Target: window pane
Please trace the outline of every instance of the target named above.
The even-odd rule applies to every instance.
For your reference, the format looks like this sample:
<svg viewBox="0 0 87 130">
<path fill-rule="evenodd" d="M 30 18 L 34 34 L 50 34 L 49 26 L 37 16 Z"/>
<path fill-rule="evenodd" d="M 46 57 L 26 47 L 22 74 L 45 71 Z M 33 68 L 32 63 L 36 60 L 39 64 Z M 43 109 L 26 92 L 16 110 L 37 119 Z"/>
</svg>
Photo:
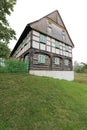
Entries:
<svg viewBox="0 0 87 130">
<path fill-rule="evenodd" d="M 56 41 L 55 46 L 56 48 L 60 48 L 60 42 Z"/>
<path fill-rule="evenodd" d="M 38 63 L 46 63 L 46 59 L 45 55 L 39 54 L 38 57 Z"/>
<path fill-rule="evenodd" d="M 59 65 L 60 63 L 60 58 L 57 58 L 56 56 L 55 60 L 55 64 Z"/>
<path fill-rule="evenodd" d="M 47 39 L 45 35 L 40 34 L 40 42 L 46 43 L 47 41 Z"/>
<path fill-rule="evenodd" d="M 64 61 L 64 65 L 68 66 L 69 64 L 69 60 L 65 59 Z"/>
<path fill-rule="evenodd" d="M 67 45 L 65 45 L 65 50 L 68 51 L 69 50 L 69 46 Z"/>
</svg>

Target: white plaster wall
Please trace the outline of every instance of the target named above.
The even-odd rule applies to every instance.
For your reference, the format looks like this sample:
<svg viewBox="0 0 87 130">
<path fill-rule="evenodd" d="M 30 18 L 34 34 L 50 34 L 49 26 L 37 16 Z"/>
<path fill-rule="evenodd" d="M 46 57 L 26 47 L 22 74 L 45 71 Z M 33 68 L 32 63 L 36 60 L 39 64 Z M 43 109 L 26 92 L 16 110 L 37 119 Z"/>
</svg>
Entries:
<svg viewBox="0 0 87 130">
<path fill-rule="evenodd" d="M 49 71 L 45 70 L 47 71 L 43 70 L 30 70 L 29 73 L 34 75 L 43 76 L 52 77 L 58 79 L 64 79 L 70 81 L 74 80 L 74 71 Z"/>
<path fill-rule="evenodd" d="M 33 30 L 33 34 L 37 36 L 39 36 L 39 32 L 37 32 Z"/>
<path fill-rule="evenodd" d="M 47 46 L 47 51 L 50 52 L 51 52 L 51 50 L 50 46 Z"/>
<path fill-rule="evenodd" d="M 33 48 L 35 48 L 39 49 L 39 43 L 35 41 L 34 40 L 32 44 Z"/>
<path fill-rule="evenodd" d="M 52 52 L 55 53 L 55 48 L 52 47 Z"/>
<path fill-rule="evenodd" d="M 45 45 L 40 43 L 40 48 L 41 50 L 45 50 Z"/>
</svg>

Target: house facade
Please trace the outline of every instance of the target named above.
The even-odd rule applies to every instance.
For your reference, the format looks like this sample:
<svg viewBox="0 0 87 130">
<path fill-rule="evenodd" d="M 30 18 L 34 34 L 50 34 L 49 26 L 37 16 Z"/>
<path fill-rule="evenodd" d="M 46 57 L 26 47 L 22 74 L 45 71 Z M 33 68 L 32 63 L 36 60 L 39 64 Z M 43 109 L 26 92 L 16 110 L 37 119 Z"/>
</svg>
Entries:
<svg viewBox="0 0 87 130">
<path fill-rule="evenodd" d="M 63 21 L 58 11 L 55 11 L 38 20 L 27 25 L 24 30 L 19 39 L 12 52 L 11 53 L 11 57 L 13 57 L 15 58 L 29 63 L 29 73 L 32 74 L 36 75 L 52 77 L 60 79 L 72 80 L 74 79 L 74 75 L 72 63 L 72 49 L 74 46 L 74 45 L 65 26 Z"/>
</svg>

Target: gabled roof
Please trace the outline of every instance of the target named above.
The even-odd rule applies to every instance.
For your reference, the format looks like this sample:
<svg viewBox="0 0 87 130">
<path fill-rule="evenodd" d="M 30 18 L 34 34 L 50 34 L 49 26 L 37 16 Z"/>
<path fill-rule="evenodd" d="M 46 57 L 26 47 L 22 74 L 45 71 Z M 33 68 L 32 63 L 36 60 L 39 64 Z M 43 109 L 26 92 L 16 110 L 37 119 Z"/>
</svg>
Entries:
<svg viewBox="0 0 87 130">
<path fill-rule="evenodd" d="M 19 39 L 12 52 L 11 53 L 11 57 L 15 51 L 19 45 L 20 45 L 22 41 L 26 36 L 29 32 L 29 31 L 33 29 L 40 32 L 44 34 L 52 37 L 71 46 L 74 47 L 74 45 L 67 30 L 61 17 L 58 11 L 56 9 L 55 11 L 49 14 L 38 20 L 28 24 L 27 25 L 24 30 Z M 50 22 L 55 23 L 53 24 L 59 27 L 57 29 L 56 32 L 54 28 L 52 28 L 52 32 L 50 34 L 47 30 L 47 21 L 52 21 Z M 64 30 L 66 38 L 66 40 L 64 41 L 61 35 L 61 33 L 60 28 Z"/>
<path fill-rule="evenodd" d="M 67 30 L 61 17 L 58 11 L 57 10 L 45 16 L 37 21 L 34 22 L 29 24 L 31 28 L 32 28 L 47 35 L 52 37 L 56 39 L 69 45 L 73 47 L 74 47 L 74 45 Z M 58 27 L 55 31 L 54 27 L 52 27 L 52 30 L 50 34 L 47 30 L 47 20 L 51 22 L 52 24 L 53 22 L 55 26 L 56 25 Z M 62 36 L 62 31 L 64 31 L 66 39 L 64 40 Z M 61 32 L 60 30 L 61 27 Z"/>
<path fill-rule="evenodd" d="M 55 11 L 51 13 L 46 16 L 47 17 L 54 21 L 55 23 L 60 25 L 64 27 L 64 25 L 62 20 L 60 16 L 58 11 L 56 9 Z"/>
</svg>

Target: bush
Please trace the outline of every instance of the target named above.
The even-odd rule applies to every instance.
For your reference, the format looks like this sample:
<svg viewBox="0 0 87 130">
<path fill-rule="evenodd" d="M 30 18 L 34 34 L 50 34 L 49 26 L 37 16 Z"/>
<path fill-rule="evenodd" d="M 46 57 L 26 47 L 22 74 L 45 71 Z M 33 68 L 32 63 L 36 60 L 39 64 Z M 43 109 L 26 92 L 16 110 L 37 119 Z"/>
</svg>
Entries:
<svg viewBox="0 0 87 130">
<path fill-rule="evenodd" d="M 5 62 L 5 66 L 0 66 L 0 72 L 9 72 L 13 73 L 22 72 L 28 72 L 28 62 L 25 63 L 25 62 L 20 61 L 12 59 L 7 60 Z"/>
</svg>

